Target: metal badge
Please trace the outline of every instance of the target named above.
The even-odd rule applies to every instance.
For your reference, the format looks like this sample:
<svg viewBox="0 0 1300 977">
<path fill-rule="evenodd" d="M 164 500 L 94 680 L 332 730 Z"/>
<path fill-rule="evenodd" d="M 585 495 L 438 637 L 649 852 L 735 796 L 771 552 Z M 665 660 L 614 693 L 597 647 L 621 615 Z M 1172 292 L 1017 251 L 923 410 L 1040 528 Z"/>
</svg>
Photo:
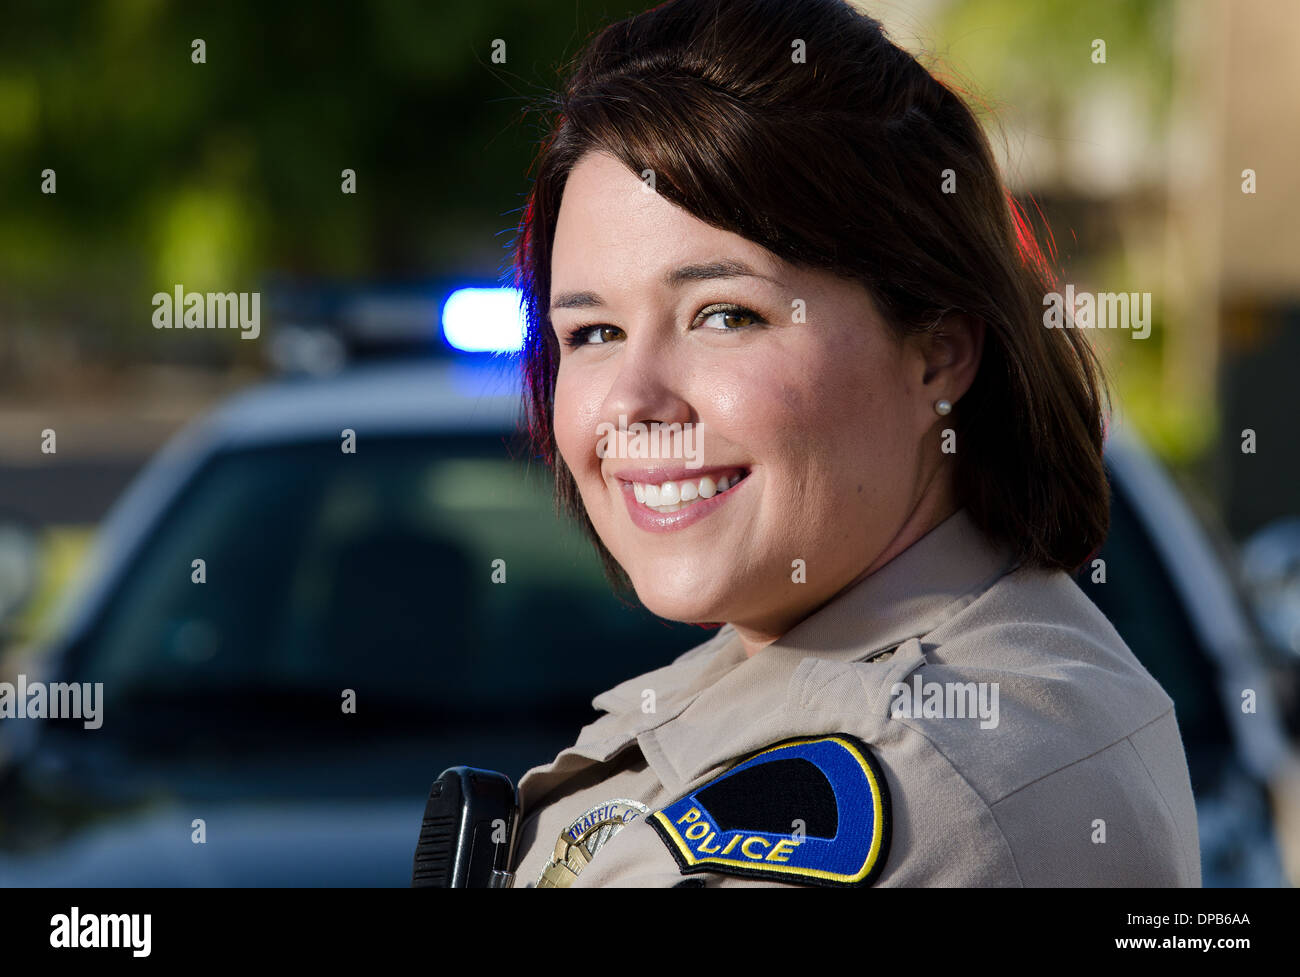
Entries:
<svg viewBox="0 0 1300 977">
<path fill-rule="evenodd" d="M 577 818 L 559 836 L 551 859 L 543 869 L 536 883 L 537 888 L 569 888 L 598 850 L 627 824 L 650 813 L 649 807 L 639 802 L 626 799 L 614 799 L 598 805 Z"/>
</svg>

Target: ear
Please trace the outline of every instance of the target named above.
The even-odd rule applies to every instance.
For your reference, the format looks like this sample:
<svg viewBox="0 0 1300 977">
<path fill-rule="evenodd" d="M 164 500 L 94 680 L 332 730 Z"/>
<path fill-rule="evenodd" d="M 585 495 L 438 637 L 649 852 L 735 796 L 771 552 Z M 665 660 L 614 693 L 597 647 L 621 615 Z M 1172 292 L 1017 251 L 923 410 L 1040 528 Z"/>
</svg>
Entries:
<svg viewBox="0 0 1300 977">
<path fill-rule="evenodd" d="M 924 362 L 923 386 L 930 401 L 947 400 L 955 405 L 973 383 L 981 361 L 986 324 L 981 319 L 964 313 L 947 313 L 935 328 L 917 337 Z"/>
</svg>

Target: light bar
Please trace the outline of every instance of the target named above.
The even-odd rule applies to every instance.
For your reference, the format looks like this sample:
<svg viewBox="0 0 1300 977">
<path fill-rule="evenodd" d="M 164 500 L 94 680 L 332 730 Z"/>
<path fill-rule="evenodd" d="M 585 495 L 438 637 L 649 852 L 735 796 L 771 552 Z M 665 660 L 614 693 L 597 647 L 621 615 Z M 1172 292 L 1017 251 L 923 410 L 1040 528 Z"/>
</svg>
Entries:
<svg viewBox="0 0 1300 977">
<path fill-rule="evenodd" d="M 521 303 L 521 294 L 518 289 L 469 287 L 458 289 L 449 296 L 443 306 L 441 317 L 443 334 L 449 345 L 458 350 L 469 352 L 514 352 L 522 349 L 526 330 L 526 322 Z"/>
</svg>

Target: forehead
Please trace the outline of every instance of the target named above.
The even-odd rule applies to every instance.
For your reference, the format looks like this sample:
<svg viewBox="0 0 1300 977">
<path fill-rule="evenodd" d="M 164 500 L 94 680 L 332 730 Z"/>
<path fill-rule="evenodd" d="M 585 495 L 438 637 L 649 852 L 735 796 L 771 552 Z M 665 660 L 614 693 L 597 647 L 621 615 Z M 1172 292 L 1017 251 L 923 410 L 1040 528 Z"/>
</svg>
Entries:
<svg viewBox="0 0 1300 977">
<path fill-rule="evenodd" d="M 738 258 L 768 274 L 777 274 L 783 263 L 765 248 L 739 235 L 709 225 L 650 189 L 646 182 L 616 158 L 600 151 L 585 155 L 572 169 L 563 193 L 552 250 L 553 293 L 569 288 L 598 286 L 603 281 L 615 285 L 660 278 L 663 269 L 687 261 L 707 261 L 727 257 Z"/>
<path fill-rule="evenodd" d="M 563 193 L 559 220 L 562 224 L 566 217 L 571 220 L 600 216 L 606 207 L 614 207 L 623 213 L 635 213 L 653 219 L 662 206 L 680 210 L 661 198 L 649 188 L 650 175 L 644 180 L 615 157 L 603 151 L 589 152 L 581 158 L 568 175 Z M 690 217 L 683 210 L 682 217 Z"/>
</svg>

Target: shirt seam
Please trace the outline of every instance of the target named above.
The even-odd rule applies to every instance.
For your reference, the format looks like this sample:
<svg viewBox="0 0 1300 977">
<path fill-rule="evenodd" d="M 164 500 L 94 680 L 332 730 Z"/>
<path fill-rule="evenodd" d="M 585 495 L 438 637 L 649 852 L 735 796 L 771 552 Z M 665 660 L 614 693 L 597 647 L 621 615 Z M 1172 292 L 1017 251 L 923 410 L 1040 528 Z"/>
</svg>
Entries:
<svg viewBox="0 0 1300 977">
<path fill-rule="evenodd" d="M 1141 752 L 1132 741 L 1131 737 L 1162 720 L 1174 710 L 1173 709 L 1149 723 L 1129 734 L 1125 739 L 1141 764 L 1176 830 L 1180 841 L 1180 848 L 1183 854 L 1183 862 L 1187 862 L 1188 847 L 1181 821 L 1175 815 L 1169 802 L 1159 784 L 1152 774 Z"/>
<path fill-rule="evenodd" d="M 1161 720 L 1174 711 L 1171 708 L 1138 727 L 1091 752 L 1068 763 L 1062 765 L 1027 782 L 1003 795 L 994 801 L 988 802 L 991 807 L 999 805 L 1022 791 L 1080 763 L 1083 763 L 1125 741 L 1132 735 Z"/>
</svg>

